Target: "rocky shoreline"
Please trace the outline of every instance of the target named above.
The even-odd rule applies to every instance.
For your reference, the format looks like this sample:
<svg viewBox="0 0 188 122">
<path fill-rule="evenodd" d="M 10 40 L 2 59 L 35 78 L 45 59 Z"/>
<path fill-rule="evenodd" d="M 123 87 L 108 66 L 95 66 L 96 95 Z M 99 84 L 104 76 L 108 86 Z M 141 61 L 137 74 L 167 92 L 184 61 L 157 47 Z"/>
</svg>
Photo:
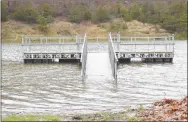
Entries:
<svg viewBox="0 0 188 122">
<path fill-rule="evenodd" d="M 148 121 L 186 121 L 188 120 L 187 111 L 187 100 L 188 96 L 187 96 L 180 100 L 167 99 L 163 99 L 160 101 L 155 102 L 151 108 L 150 109 L 146 109 L 142 112 L 139 113 L 139 116 L 143 119 L 141 120 Z"/>
</svg>

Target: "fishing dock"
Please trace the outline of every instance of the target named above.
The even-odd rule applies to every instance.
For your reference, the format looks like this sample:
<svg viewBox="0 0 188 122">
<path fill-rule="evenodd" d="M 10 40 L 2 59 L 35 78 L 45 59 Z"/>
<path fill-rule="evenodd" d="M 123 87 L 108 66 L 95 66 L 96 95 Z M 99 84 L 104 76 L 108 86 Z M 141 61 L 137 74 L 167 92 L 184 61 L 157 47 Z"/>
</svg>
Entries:
<svg viewBox="0 0 188 122">
<path fill-rule="evenodd" d="M 120 36 L 120 33 L 114 34 L 109 33 L 105 43 L 107 44 L 109 59 L 111 67 L 113 77 L 117 80 L 117 69 L 119 63 L 129 63 L 135 60 L 133 59 L 138 59 L 143 62 L 148 63 L 162 62 L 162 63 L 166 62 L 170 63 L 173 62 L 174 54 L 174 35 L 168 36 L 143 37 L 141 36 Z M 75 37 L 53 36 L 22 36 L 22 45 L 23 59 L 24 63 L 52 63 L 56 62 L 60 63 L 71 62 L 77 62 L 82 65 L 81 74 L 83 76 L 85 76 L 88 51 L 87 34 L 81 35 L 77 34 Z M 97 42 L 99 41 L 97 37 Z"/>
</svg>

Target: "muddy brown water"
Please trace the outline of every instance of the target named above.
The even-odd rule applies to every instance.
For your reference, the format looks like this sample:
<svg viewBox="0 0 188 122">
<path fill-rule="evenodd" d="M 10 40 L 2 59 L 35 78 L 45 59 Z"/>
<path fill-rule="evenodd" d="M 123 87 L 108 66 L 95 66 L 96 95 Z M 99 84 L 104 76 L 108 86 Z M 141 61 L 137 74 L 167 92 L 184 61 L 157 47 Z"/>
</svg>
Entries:
<svg viewBox="0 0 188 122">
<path fill-rule="evenodd" d="M 2 115 L 5 116 L 10 114 L 43 113 L 63 114 L 85 113 L 89 113 L 105 111 L 119 111 L 129 106 L 148 105 L 157 100 L 164 98 L 181 98 L 187 94 L 187 41 L 176 41 L 175 50 L 175 55 L 173 63 L 167 63 L 149 64 L 138 62 L 127 64 L 119 64 L 118 69 L 118 82 L 114 81 L 110 74 L 106 73 L 105 75 L 97 75 L 97 69 L 104 73 L 105 69 L 99 70 L 101 64 L 97 63 L 98 67 L 93 67 L 93 63 L 87 64 L 90 70 L 91 71 L 87 71 L 88 76 L 87 76 L 85 81 L 82 81 L 80 75 L 80 68 L 78 64 L 23 64 L 21 48 L 20 44 L 3 44 L 2 48 Z M 108 44 L 93 45 L 95 44 L 89 44 L 90 51 L 101 51 L 105 52 Z M 109 60 L 103 60 L 103 64 Z M 90 59 L 92 62 L 92 56 L 90 55 Z M 92 55 L 96 56 L 96 52 Z M 101 54 L 104 58 L 104 53 Z M 106 69 L 108 73 L 109 68 Z M 100 59 L 100 54 L 98 56 Z M 91 70 L 93 70 L 93 75 Z"/>
</svg>

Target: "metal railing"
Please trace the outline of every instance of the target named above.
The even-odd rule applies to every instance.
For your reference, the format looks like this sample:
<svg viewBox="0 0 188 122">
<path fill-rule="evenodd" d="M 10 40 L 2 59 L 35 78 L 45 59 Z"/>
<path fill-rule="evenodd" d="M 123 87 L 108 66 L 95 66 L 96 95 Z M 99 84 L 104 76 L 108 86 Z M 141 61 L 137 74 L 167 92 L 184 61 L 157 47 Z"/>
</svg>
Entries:
<svg viewBox="0 0 188 122">
<path fill-rule="evenodd" d="M 52 44 L 56 45 L 63 44 L 74 44 L 77 40 L 74 36 L 30 36 L 22 35 L 22 45 L 39 45 Z M 77 39 L 78 34 L 77 33 L 76 37 Z"/>
<path fill-rule="evenodd" d="M 81 59 L 80 61 L 82 66 L 81 73 L 82 78 L 84 79 L 85 75 L 86 68 L 87 56 L 87 36 L 85 33 L 84 40 L 82 48 Z"/>
<path fill-rule="evenodd" d="M 153 53 L 153 55 L 160 53 L 169 53 L 173 54 L 171 56 L 173 59 L 174 55 L 174 46 L 175 44 L 174 39 L 174 35 L 166 36 L 156 36 L 152 37 L 132 36 L 121 36 L 121 38 L 119 32 L 117 35 L 112 38 L 114 38 L 113 42 L 115 46 L 115 52 L 118 52 L 130 53 L 132 54 L 134 51 L 135 55 L 138 53 L 142 53 L 146 52 L 149 53 Z M 118 59 L 120 55 L 119 53 L 118 53 Z"/>
<path fill-rule="evenodd" d="M 79 52 L 81 51 L 81 47 L 80 46 L 83 42 L 80 40 L 83 39 L 80 35 L 77 34 L 75 38 L 75 36 L 65 37 L 67 36 L 26 36 L 22 35 L 22 51 L 26 53 L 30 53 L 34 52 L 43 53 L 51 52 L 55 53 L 68 52 Z"/>
<path fill-rule="evenodd" d="M 117 66 L 118 60 L 116 54 L 114 50 L 114 47 L 112 39 L 111 33 L 109 33 L 108 45 L 108 49 L 110 61 L 112 72 L 112 74 L 115 80 L 117 80 Z"/>
</svg>

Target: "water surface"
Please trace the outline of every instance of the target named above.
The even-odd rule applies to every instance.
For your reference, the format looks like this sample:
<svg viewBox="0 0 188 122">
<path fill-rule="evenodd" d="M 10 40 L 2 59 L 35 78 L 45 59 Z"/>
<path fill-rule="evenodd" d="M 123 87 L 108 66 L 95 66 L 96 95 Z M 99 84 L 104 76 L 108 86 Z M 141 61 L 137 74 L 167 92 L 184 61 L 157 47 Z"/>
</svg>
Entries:
<svg viewBox="0 0 188 122">
<path fill-rule="evenodd" d="M 111 78 L 108 63 L 105 63 L 108 55 L 102 54 L 105 57 L 100 65 L 100 59 L 96 60 L 96 57 L 100 56 L 93 52 L 93 56 L 89 54 L 89 60 L 91 61 L 86 68 L 89 68 L 87 73 L 88 77 L 85 81 L 82 81 L 80 75 L 80 68 L 78 64 L 23 64 L 21 46 L 18 44 L 3 44 L 2 47 L 2 110 L 3 117 L 5 115 L 19 113 L 63 113 L 67 114 L 72 113 L 86 113 L 104 111 L 118 111 L 123 109 L 128 106 L 133 106 L 142 104 L 145 105 L 149 105 L 154 101 L 161 99 L 165 97 L 172 98 L 181 98 L 187 94 L 187 41 L 176 41 L 175 50 L 175 55 L 173 63 L 167 63 L 151 64 L 141 63 L 119 64 L 118 69 L 118 78 L 117 82 Z M 99 46 L 94 44 L 88 44 L 89 51 L 107 51 L 107 44 L 104 43 Z M 106 77 L 100 78 L 99 73 Z M 95 70 L 101 68 L 98 72 Z M 96 63 L 96 67 L 92 66 Z M 108 69 L 101 69 L 106 67 Z"/>
</svg>

